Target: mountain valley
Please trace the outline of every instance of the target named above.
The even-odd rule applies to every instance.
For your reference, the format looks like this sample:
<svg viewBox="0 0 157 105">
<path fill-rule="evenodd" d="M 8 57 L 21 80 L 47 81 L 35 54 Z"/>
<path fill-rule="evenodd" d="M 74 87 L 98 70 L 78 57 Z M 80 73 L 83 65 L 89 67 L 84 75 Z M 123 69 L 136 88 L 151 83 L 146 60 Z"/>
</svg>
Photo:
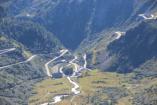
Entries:
<svg viewBox="0 0 157 105">
<path fill-rule="evenodd" d="M 157 105 L 157 53 L 157 1 L 153 0 L 131 0 L 129 1 L 123 0 L 46 0 L 1 0 L 0 3 L 0 105 Z"/>
</svg>

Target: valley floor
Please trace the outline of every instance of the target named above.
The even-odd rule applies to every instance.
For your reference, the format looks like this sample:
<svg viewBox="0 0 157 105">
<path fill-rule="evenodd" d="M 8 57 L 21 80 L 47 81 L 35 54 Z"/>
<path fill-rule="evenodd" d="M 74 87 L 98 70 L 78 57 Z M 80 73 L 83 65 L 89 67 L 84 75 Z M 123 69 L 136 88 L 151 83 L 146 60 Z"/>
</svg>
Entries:
<svg viewBox="0 0 157 105">
<path fill-rule="evenodd" d="M 152 105 L 156 105 L 154 100 L 157 100 L 157 78 L 149 76 L 149 77 L 140 78 L 139 79 L 140 75 L 136 75 L 136 73 L 134 72 L 126 74 L 121 74 L 114 72 L 103 72 L 100 70 L 91 70 L 87 68 L 87 66 L 86 55 L 83 56 L 83 61 L 79 60 L 81 59 L 75 55 L 71 55 L 71 53 L 68 53 L 68 50 L 61 50 L 60 52 L 55 54 L 52 60 L 52 58 L 51 57 L 50 61 L 45 61 L 41 60 L 42 62 L 41 64 L 46 68 L 45 72 L 46 76 L 40 81 L 36 84 L 33 85 L 33 90 L 31 94 L 31 96 L 29 96 L 29 105 L 84 105 L 142 105 L 144 104 L 149 105 L 149 103 L 152 103 Z M 63 69 L 70 66 L 72 67 L 74 72 L 71 76 L 67 76 L 63 73 Z M 33 55 L 29 58 L 23 63 L 31 62 L 29 61 L 34 62 L 39 59 L 38 56 Z M 61 78 L 56 79 L 52 78 L 52 74 L 56 72 L 55 69 L 60 71 L 56 71 L 64 76 Z M 21 63 L 17 64 L 21 66 Z"/>
<path fill-rule="evenodd" d="M 146 103 L 152 103 L 152 105 L 156 105 L 156 101 L 154 101 L 157 96 L 157 78 L 155 77 L 150 77 L 138 78 L 137 79 L 138 75 L 135 75 L 135 72 L 126 74 L 121 74 L 114 72 L 103 72 L 100 70 L 91 70 L 87 68 L 87 66 L 86 55 L 80 58 L 75 55 L 73 55 L 67 50 L 61 50 L 60 52 L 53 55 L 53 59 L 48 57 L 50 61 L 45 60 L 47 61 L 40 60 L 44 63 L 41 64 L 46 68 L 45 72 L 46 76 L 40 81 L 33 85 L 33 90 L 31 94 L 31 96 L 29 96 L 29 105 L 84 105 L 144 105 L 142 104 L 150 105 Z M 73 74 L 71 76 L 67 76 L 63 73 L 63 69 L 64 69 L 70 66 L 73 70 Z M 38 53 L 38 56 L 32 56 L 25 61 L 23 62 L 26 63 L 31 61 L 33 62 L 37 59 L 39 55 Z M 63 75 L 63 77 L 62 78 L 54 79 L 52 75 L 57 72 Z M 83 58 L 82 62 L 80 59 L 82 59 Z"/>
<path fill-rule="evenodd" d="M 92 70 L 94 71 L 84 71 L 80 77 L 76 78 L 71 78 L 74 80 L 79 84 L 81 93 L 77 95 L 72 95 L 71 90 L 72 86 L 66 78 L 56 79 L 52 79 L 48 78 L 42 81 L 34 86 L 34 94 L 29 100 L 29 104 L 32 105 L 39 105 L 46 102 L 51 102 L 53 101 L 53 97 L 57 95 L 67 94 L 69 96 L 64 98 L 61 102 L 57 103 L 57 105 L 97 105 L 101 104 L 106 105 L 133 105 L 137 100 L 134 99 L 136 96 L 138 94 L 146 89 L 151 87 L 152 86 L 157 84 L 157 83 L 156 79 L 154 79 L 146 78 L 139 81 L 131 81 L 130 78 L 131 78 L 133 74 L 130 74 L 126 75 L 113 73 L 105 72 L 101 72 L 97 70 Z"/>
</svg>

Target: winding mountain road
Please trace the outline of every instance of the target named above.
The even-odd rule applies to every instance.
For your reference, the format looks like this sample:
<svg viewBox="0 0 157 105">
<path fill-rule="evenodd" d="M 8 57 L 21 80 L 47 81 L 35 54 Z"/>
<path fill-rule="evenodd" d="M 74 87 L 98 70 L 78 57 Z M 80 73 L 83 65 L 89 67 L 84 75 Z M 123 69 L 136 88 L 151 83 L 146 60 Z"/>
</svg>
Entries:
<svg viewBox="0 0 157 105">
<path fill-rule="evenodd" d="M 74 59 L 73 59 L 68 63 L 71 64 L 74 66 L 74 71 L 73 75 L 77 74 L 75 73 L 78 72 L 78 64 L 77 64 L 73 62 L 79 58 L 76 56 L 74 56 Z"/>
<path fill-rule="evenodd" d="M 0 55 L 2 55 L 2 54 L 10 52 L 16 50 L 16 48 L 12 48 L 8 49 L 0 50 Z"/>
<path fill-rule="evenodd" d="M 67 76 L 63 73 L 62 69 L 63 71 L 63 67 L 61 67 L 60 66 L 59 71 L 63 76 L 63 77 Z"/>
<path fill-rule="evenodd" d="M 54 100 L 55 101 L 49 104 L 55 104 L 59 102 L 61 102 L 63 97 L 67 97 L 69 95 L 59 95 L 57 96 L 56 96 L 53 98 Z"/>
<path fill-rule="evenodd" d="M 58 59 L 67 53 L 69 51 L 67 49 L 59 51 L 62 53 L 60 55 L 47 62 L 45 65 L 45 69 L 46 69 L 47 76 L 52 77 L 49 67 L 49 64 L 54 61 Z"/>
<path fill-rule="evenodd" d="M 44 103 L 40 105 L 53 105 L 57 103 L 62 101 L 62 98 L 69 96 L 67 95 L 58 95 L 53 98 L 54 101 L 50 103 Z"/>
<path fill-rule="evenodd" d="M 80 93 L 81 92 L 76 89 L 79 89 L 79 85 L 75 82 L 71 80 L 70 76 L 67 77 L 67 78 L 69 82 L 73 85 L 75 86 L 71 89 L 71 92 L 75 94 L 76 95 Z M 62 73 L 63 76 L 66 76 L 63 72 L 62 70 L 63 68 L 64 67 L 60 67 L 59 72 Z"/>
<path fill-rule="evenodd" d="M 70 61 L 69 62 L 67 66 L 73 65 L 74 66 L 74 70 L 73 70 L 74 72 L 72 76 L 68 76 L 66 77 L 66 76 L 62 70 L 63 70 L 63 66 L 59 68 L 59 72 L 65 77 L 68 79 L 68 80 L 73 86 L 71 89 L 71 91 L 74 95 L 71 101 L 72 101 L 74 97 L 80 93 L 79 88 L 81 87 L 73 80 L 71 79 L 74 77 L 78 77 L 77 73 L 79 72 L 80 68 L 87 68 L 87 62 L 86 58 L 87 60 L 87 56 L 85 53 L 83 56 L 84 62 L 83 66 L 79 66 L 77 63 L 73 62 L 79 58 L 75 55 L 73 59 Z M 64 49 L 66 50 L 60 50 L 60 53 L 62 53 L 58 56 L 57 56 L 51 60 L 46 63 L 45 66 L 46 72 L 48 77 L 52 77 L 49 67 L 49 64 L 54 61 L 65 55 L 68 51 L 69 50 Z M 47 105 L 51 104 L 49 105 L 53 104 L 52 105 L 57 103 L 63 100 L 63 99 L 61 98 L 66 97 L 70 95 L 66 95 L 62 94 L 64 95 L 58 95 L 53 98 L 54 102 L 44 103 L 40 105 Z M 63 61 L 63 60 L 60 61 L 66 62 L 66 60 Z"/>
<path fill-rule="evenodd" d="M 49 61 L 45 64 L 45 68 L 46 70 L 47 76 L 52 77 L 51 73 L 50 72 L 49 67 L 48 67 L 50 63 L 56 60 L 65 55 L 68 51 L 69 50 L 64 49 L 66 50 L 61 50 L 60 53 L 62 53 L 58 56 Z M 72 89 L 71 90 L 72 94 L 73 92 L 75 96 L 76 95 L 80 93 L 79 89 L 78 91 L 79 87 L 79 86 L 76 82 L 72 81 L 70 76 L 67 77 L 67 78 L 69 82 L 73 85 L 74 85 Z M 32 56 L 27 59 L 27 60 L 13 64 L 8 65 L 6 66 L 0 67 L 0 69 L 8 68 L 9 67 L 24 63 L 26 63 L 34 59 L 37 55 L 32 55 Z M 48 103 L 41 104 L 44 105 L 55 104 L 63 100 L 62 99 L 62 98 L 67 96 L 69 95 L 58 95 L 53 98 L 54 102 Z M 74 63 L 74 61 L 78 59 L 76 55 L 73 60 L 72 58 L 72 60 L 68 63 L 74 65 L 74 72 L 78 72 L 78 64 Z M 0 55 L 5 53 L 10 52 L 15 50 L 15 48 L 12 48 L 8 49 L 0 50 Z M 85 69 L 87 64 L 85 58 L 86 60 L 86 55 L 84 55 L 84 57 L 85 63 L 84 65 Z M 60 69 L 61 74 L 62 73 L 65 77 L 65 75 L 62 70 L 63 68 L 62 66 Z"/>
<path fill-rule="evenodd" d="M 32 55 L 31 57 L 24 61 L 13 64 L 8 65 L 0 67 L 0 69 L 2 69 L 6 68 L 20 64 L 29 62 L 34 59 L 37 55 Z"/>
<path fill-rule="evenodd" d="M 118 31 L 114 33 L 117 35 L 116 38 L 116 39 L 120 39 L 124 34 L 125 36 L 125 32 Z"/>
<path fill-rule="evenodd" d="M 149 15 L 151 16 L 147 16 L 144 14 L 140 14 L 137 16 L 139 16 L 146 20 L 157 19 L 157 15 L 156 17 L 154 14 Z"/>
<path fill-rule="evenodd" d="M 76 95 L 80 93 L 81 92 L 76 89 L 79 89 L 79 86 L 76 82 L 72 81 L 70 77 L 68 76 L 67 78 L 71 84 L 75 85 L 74 86 L 71 90 L 71 92 L 72 92 Z"/>
<path fill-rule="evenodd" d="M 62 53 L 60 55 L 51 60 L 45 64 L 46 70 L 47 70 L 47 74 L 49 77 L 53 77 L 52 76 L 48 67 L 49 64 L 57 59 L 61 57 L 69 51 L 67 50 L 66 50 L 59 51 Z M 75 95 L 79 94 L 81 92 L 77 89 L 79 89 L 79 86 L 76 82 L 72 81 L 70 76 L 67 77 L 67 78 L 69 82 L 73 85 L 73 89 L 72 87 L 71 92 Z M 52 105 L 62 101 L 63 96 L 64 97 L 67 97 L 69 95 L 58 95 L 53 98 L 54 102 L 41 104 L 42 105 L 47 105 L 52 104 Z M 76 59 L 78 59 L 76 55 L 73 60 L 72 58 L 71 62 L 70 60 L 69 63 L 70 64 L 71 64 L 75 66 L 74 71 L 75 72 L 77 72 L 78 68 L 77 66 L 79 66 L 77 64 L 73 63 Z M 64 77 L 67 76 L 63 73 L 62 69 L 63 71 L 63 67 L 61 67 L 60 66 L 59 71 Z"/>
<path fill-rule="evenodd" d="M 83 57 L 84 61 L 84 66 L 82 67 L 87 68 L 87 62 L 86 58 L 87 60 L 87 55 L 85 53 Z"/>
<path fill-rule="evenodd" d="M 75 94 L 76 95 L 80 93 L 81 92 L 76 89 L 79 89 L 79 85 L 75 82 L 71 80 L 70 76 L 67 77 L 67 78 L 69 82 L 73 85 L 75 86 L 71 89 L 71 92 Z M 63 68 L 64 67 L 60 67 L 59 72 L 62 73 L 63 76 L 66 76 L 63 72 L 62 70 Z"/>
</svg>

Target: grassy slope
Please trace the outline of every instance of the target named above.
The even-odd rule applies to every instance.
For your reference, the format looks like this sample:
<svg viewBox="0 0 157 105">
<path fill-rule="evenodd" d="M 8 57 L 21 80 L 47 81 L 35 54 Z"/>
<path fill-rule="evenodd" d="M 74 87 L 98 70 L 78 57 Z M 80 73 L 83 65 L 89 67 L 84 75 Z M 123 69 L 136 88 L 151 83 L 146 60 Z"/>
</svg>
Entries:
<svg viewBox="0 0 157 105">
<path fill-rule="evenodd" d="M 148 89 L 153 86 L 157 84 L 157 79 L 155 78 L 146 78 L 139 80 L 135 80 L 131 79 L 134 74 L 128 74 L 126 75 L 108 72 L 101 72 L 97 70 L 92 71 L 84 72 L 82 76 L 78 78 L 72 78 L 76 81 L 77 81 L 80 86 L 81 93 L 77 96 L 73 97 L 69 97 L 65 99 L 61 102 L 56 105 L 98 105 L 103 102 L 104 103 L 111 103 L 114 105 L 131 105 L 136 101 L 135 98 L 138 95 L 143 93 L 140 93 L 146 90 L 144 89 Z M 55 95 L 60 94 L 69 94 L 71 86 L 67 80 L 68 79 L 63 78 L 57 80 L 47 79 L 35 85 L 34 90 L 35 94 L 30 99 L 30 105 L 40 104 L 48 101 L 52 101 L 52 99 Z M 72 98 L 72 103 L 71 101 Z"/>
<path fill-rule="evenodd" d="M 50 79 L 46 79 L 35 85 L 34 89 L 33 90 L 34 96 L 32 96 L 29 100 L 29 104 L 32 105 L 41 104 L 45 102 L 52 101 L 52 99 L 55 95 L 62 94 L 70 94 L 71 85 L 66 78 L 59 79 L 57 80 L 53 80 L 49 78 Z"/>
<path fill-rule="evenodd" d="M 5 97 L 6 101 L 11 101 L 12 104 L 24 104 L 28 103 L 28 98 L 31 94 L 31 89 L 32 85 L 38 81 L 45 75 L 43 72 L 44 69 L 41 67 L 44 67 L 43 57 L 38 56 L 30 62 L 19 64 L 12 66 L 6 68 L 0 69 L 0 104 Z M 10 38 L 5 37 L 4 35 L 0 35 L 0 48 L 1 50 L 11 48 L 16 48 L 16 50 L 14 51 L 3 54 L 0 57 L 0 67 L 3 66 L 11 64 L 14 64 L 19 62 L 24 61 L 33 55 L 30 51 L 26 50 L 26 49 L 23 45 L 16 41 Z M 24 87 L 26 88 L 23 88 Z"/>
</svg>

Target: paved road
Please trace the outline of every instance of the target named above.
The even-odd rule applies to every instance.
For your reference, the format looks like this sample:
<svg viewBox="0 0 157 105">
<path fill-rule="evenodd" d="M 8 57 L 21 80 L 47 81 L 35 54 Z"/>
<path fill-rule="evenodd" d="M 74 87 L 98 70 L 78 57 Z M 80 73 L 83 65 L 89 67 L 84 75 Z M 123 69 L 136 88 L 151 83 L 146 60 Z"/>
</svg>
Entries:
<svg viewBox="0 0 157 105">
<path fill-rule="evenodd" d="M 76 95 L 80 93 L 81 92 L 76 89 L 79 89 L 79 85 L 74 81 L 72 81 L 70 76 L 67 77 L 67 78 L 72 85 L 74 85 L 74 86 L 71 90 L 71 92 L 75 94 Z M 65 76 L 65 75 L 62 70 L 63 68 L 64 67 L 60 67 L 59 72 L 62 73 L 63 76 Z"/>
<path fill-rule="evenodd" d="M 63 97 L 67 97 L 69 95 L 59 95 L 57 96 L 56 96 L 53 98 L 54 102 L 46 103 L 40 104 L 43 105 L 53 105 L 59 102 L 61 102 Z"/>
<path fill-rule="evenodd" d="M 137 15 L 139 16 L 146 20 L 157 19 L 157 16 L 156 16 L 152 14 L 149 16 L 144 15 L 146 14 L 141 14 Z"/>
<path fill-rule="evenodd" d="M 10 52 L 16 50 L 16 48 L 12 48 L 8 49 L 0 50 L 0 55 L 2 55 L 2 54 Z"/>
<path fill-rule="evenodd" d="M 84 61 L 84 66 L 82 67 L 87 68 L 87 62 L 86 58 L 87 60 L 87 55 L 85 53 L 83 57 Z"/>
<path fill-rule="evenodd" d="M 78 91 L 79 87 L 79 86 L 76 82 L 72 81 L 70 77 L 68 76 L 67 78 L 71 84 L 75 85 L 74 86 L 71 90 L 71 92 L 75 94 L 76 95 L 80 93 L 79 89 Z"/>
<path fill-rule="evenodd" d="M 125 36 L 125 32 L 118 31 L 114 33 L 117 35 L 116 39 L 120 39 L 124 34 Z"/>
<path fill-rule="evenodd" d="M 13 64 L 12 64 L 5 66 L 0 67 L 0 69 L 8 68 L 9 67 L 17 65 L 24 63 L 30 62 L 30 61 L 34 59 L 32 58 L 34 58 L 38 55 L 32 55 L 31 57 L 24 61 Z"/>
<path fill-rule="evenodd" d="M 60 52 L 62 53 L 58 56 L 49 61 L 45 64 L 45 68 L 46 70 L 47 76 L 52 77 L 49 67 L 49 64 L 54 61 L 58 59 L 64 55 L 69 51 L 67 50 L 61 50 Z"/>
</svg>

